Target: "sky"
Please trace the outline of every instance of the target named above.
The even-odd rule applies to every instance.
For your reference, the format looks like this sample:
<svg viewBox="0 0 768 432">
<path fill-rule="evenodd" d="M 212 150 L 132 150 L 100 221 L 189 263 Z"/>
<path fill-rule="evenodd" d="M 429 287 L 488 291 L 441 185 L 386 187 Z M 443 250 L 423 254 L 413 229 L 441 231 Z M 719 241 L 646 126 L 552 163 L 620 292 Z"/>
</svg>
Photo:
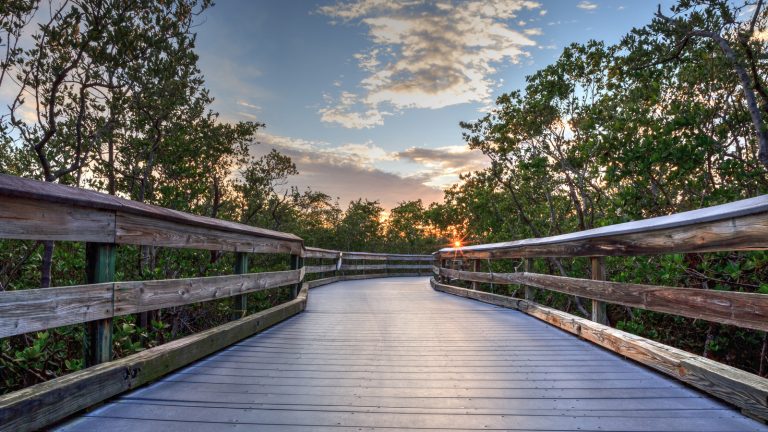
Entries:
<svg viewBox="0 0 768 432">
<path fill-rule="evenodd" d="M 403 201 L 421 199 L 426 203 L 442 201 L 444 188 L 459 181 L 459 174 L 488 166 L 485 156 L 468 148 L 462 139 L 461 121 L 473 121 L 483 116 L 500 94 L 524 87 L 526 77 L 556 60 L 567 44 L 595 39 L 615 43 L 632 28 L 648 24 L 659 2 L 643 0 L 441 0 L 430 2 L 414 0 L 284 1 L 220 0 L 203 15 L 197 27 L 200 65 L 214 100 L 214 108 L 224 121 L 250 120 L 266 123 L 251 148 L 254 155 L 262 155 L 274 148 L 294 159 L 300 174 L 290 181 L 302 190 L 309 187 L 337 198 L 343 207 L 356 198 L 378 199 L 386 210 Z"/>
</svg>

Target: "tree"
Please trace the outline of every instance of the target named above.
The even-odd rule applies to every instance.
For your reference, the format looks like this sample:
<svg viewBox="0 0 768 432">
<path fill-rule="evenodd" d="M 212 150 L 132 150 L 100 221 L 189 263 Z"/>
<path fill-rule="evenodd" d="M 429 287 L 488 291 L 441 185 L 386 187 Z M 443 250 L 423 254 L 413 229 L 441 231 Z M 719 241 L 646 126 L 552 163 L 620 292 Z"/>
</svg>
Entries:
<svg viewBox="0 0 768 432">
<path fill-rule="evenodd" d="M 372 201 L 362 198 L 355 201 L 351 201 L 341 220 L 336 233 L 343 251 L 377 251 L 381 246 L 381 242 L 383 231 L 383 227 L 381 217 L 384 210 L 379 203 L 379 201 Z"/>
<path fill-rule="evenodd" d="M 762 67 L 758 53 L 766 52 L 766 40 L 757 36 L 759 30 L 765 30 L 766 13 L 762 0 L 750 1 L 738 6 L 726 0 L 709 1 L 693 0 L 683 0 L 672 8 L 673 16 L 664 15 L 659 7 L 654 20 L 643 32 L 635 32 L 639 37 L 650 37 L 651 41 L 645 41 L 653 51 L 664 50 L 665 54 L 656 62 L 665 62 L 678 60 L 685 50 L 696 44 L 696 39 L 705 39 L 710 43 L 714 43 L 737 77 L 758 143 L 758 159 L 768 169 L 768 132 L 763 117 L 768 114 L 768 90 L 764 85 L 760 71 Z M 752 9 L 749 20 L 739 21 L 740 16 Z M 672 47 L 666 47 L 668 39 L 672 41 Z"/>
<path fill-rule="evenodd" d="M 389 245 L 389 249 L 394 252 L 405 253 L 415 253 L 420 254 L 433 252 L 437 245 L 434 237 L 430 235 L 426 214 L 426 210 L 421 199 L 401 202 L 392 209 L 386 222 L 386 234 Z"/>
<path fill-rule="evenodd" d="M 273 229 L 277 229 L 283 222 L 283 217 L 290 205 L 291 190 L 288 186 L 288 178 L 298 174 L 296 167 L 290 158 L 273 149 L 269 153 L 259 158 L 254 158 L 240 172 L 240 178 L 237 182 L 235 188 L 240 195 L 240 223 L 262 226 L 268 226 Z"/>
</svg>

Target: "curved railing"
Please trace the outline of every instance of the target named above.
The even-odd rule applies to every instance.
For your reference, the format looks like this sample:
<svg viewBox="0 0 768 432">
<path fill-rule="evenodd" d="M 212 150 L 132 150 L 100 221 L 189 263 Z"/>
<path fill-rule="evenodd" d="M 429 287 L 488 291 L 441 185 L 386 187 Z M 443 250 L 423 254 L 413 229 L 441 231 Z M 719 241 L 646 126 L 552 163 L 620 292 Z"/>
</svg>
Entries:
<svg viewBox="0 0 768 432">
<path fill-rule="evenodd" d="M 75 324 L 85 324 L 85 369 L 15 392 L 0 396 L 0 430 L 36 430 L 124 391 L 154 380 L 171 371 L 232 344 L 304 310 L 308 288 L 340 280 L 421 273 L 428 274 L 431 269 L 432 255 L 406 255 L 345 252 L 305 247 L 302 239 L 294 235 L 175 211 L 86 190 L 0 174 L 0 239 L 86 242 L 86 285 L 69 286 L 0 292 L 0 338 Z M 115 317 L 225 298 L 233 299 L 232 322 L 112 361 L 112 321 Z M 235 254 L 234 275 L 142 281 L 114 281 L 117 245 L 137 245 L 230 252 Z M 246 294 L 287 286 L 291 287 L 291 300 L 252 315 L 246 313 Z M 289 254 L 290 270 L 254 273 L 248 272 L 249 254 Z M 328 276 L 307 283 L 305 274 Z M 304 266 L 305 259 L 317 264 Z"/>
<path fill-rule="evenodd" d="M 614 225 L 558 236 L 444 249 L 435 253 L 437 265 L 432 283 L 436 289 L 520 310 L 693 385 L 741 408 L 747 413 L 763 420 L 768 419 L 768 380 L 741 370 L 612 328 L 607 326 L 606 304 L 610 303 L 768 332 L 768 294 L 737 292 L 613 282 L 606 280 L 604 257 L 702 252 L 768 250 L 768 195 L 727 204 L 656 218 Z M 533 273 L 533 260 L 537 258 L 560 258 L 589 257 L 591 261 L 591 279 L 585 279 Z M 535 303 L 535 289 L 550 290 L 593 300 L 590 321 Z M 479 262 L 499 259 L 523 259 L 523 271 L 511 273 L 479 272 Z M 478 291 L 477 283 L 524 285 L 525 299 L 519 299 Z M 469 289 L 449 285 L 454 279 L 473 283 Z"/>
<path fill-rule="evenodd" d="M 674 215 L 548 238 L 443 249 L 432 255 L 414 255 L 347 252 L 308 247 L 295 235 L 170 210 L 81 189 L 0 175 L 0 239 L 86 242 L 86 285 L 0 292 L 0 338 L 83 322 L 86 329 L 85 369 L 0 397 L 0 430 L 36 430 L 126 390 L 142 385 L 277 323 L 304 310 L 310 288 L 341 280 L 435 273 L 432 284 L 435 289 L 520 310 L 602 346 L 664 372 L 742 408 L 753 417 L 768 419 L 768 380 L 728 366 L 606 326 L 606 303 L 613 303 L 768 332 L 768 295 L 612 282 L 606 279 L 603 257 L 654 254 L 768 249 L 768 196 Z M 227 298 L 233 302 L 233 321 L 117 360 L 112 360 L 111 321 L 118 316 Z M 145 281 L 115 281 L 116 247 L 122 244 L 221 251 L 235 254 L 233 275 Z M 533 273 L 533 259 L 556 257 L 590 257 L 591 280 Z M 592 321 L 534 303 L 536 289 L 550 290 L 592 299 Z M 291 286 L 290 300 L 266 310 L 247 315 L 246 294 Z M 525 298 L 520 299 L 449 285 L 455 279 L 473 283 L 518 284 L 525 285 Z M 254 273 L 248 271 L 249 254 L 279 254 L 287 257 L 288 270 Z M 479 272 L 481 260 L 523 259 L 525 271 L 514 273 Z"/>
</svg>

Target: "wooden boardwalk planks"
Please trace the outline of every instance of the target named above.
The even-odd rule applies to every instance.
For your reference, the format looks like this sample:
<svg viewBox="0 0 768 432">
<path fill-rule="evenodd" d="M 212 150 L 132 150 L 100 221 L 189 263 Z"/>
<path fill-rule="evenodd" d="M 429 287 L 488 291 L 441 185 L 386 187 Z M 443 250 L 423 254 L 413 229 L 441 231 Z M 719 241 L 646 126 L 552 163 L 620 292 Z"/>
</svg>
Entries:
<svg viewBox="0 0 768 432">
<path fill-rule="evenodd" d="M 768 428 L 693 390 L 519 312 L 463 299 L 431 290 L 427 278 L 390 278 L 336 283 L 313 290 L 306 312 L 230 347 L 145 388 L 135 391 L 62 426 L 62 431 L 125 430 L 201 431 L 242 429 L 246 430 L 289 431 L 372 429 L 419 430 L 489 430 L 764 431 Z"/>
</svg>

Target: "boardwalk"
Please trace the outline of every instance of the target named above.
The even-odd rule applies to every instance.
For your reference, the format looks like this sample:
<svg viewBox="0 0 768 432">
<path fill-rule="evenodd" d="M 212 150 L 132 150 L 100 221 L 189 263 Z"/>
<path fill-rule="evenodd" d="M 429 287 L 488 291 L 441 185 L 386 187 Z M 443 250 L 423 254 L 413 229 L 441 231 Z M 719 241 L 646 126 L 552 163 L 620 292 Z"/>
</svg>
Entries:
<svg viewBox="0 0 768 432">
<path fill-rule="evenodd" d="M 328 431 L 385 429 L 389 430 L 682 431 L 768 431 L 766 427 L 745 417 L 730 408 L 680 384 L 521 313 L 432 291 L 426 278 L 395 278 L 342 282 L 311 290 L 307 311 L 140 390 L 129 393 L 59 428 L 63 431 L 113 431 L 160 430 L 189 432 L 217 430 Z"/>
</svg>

